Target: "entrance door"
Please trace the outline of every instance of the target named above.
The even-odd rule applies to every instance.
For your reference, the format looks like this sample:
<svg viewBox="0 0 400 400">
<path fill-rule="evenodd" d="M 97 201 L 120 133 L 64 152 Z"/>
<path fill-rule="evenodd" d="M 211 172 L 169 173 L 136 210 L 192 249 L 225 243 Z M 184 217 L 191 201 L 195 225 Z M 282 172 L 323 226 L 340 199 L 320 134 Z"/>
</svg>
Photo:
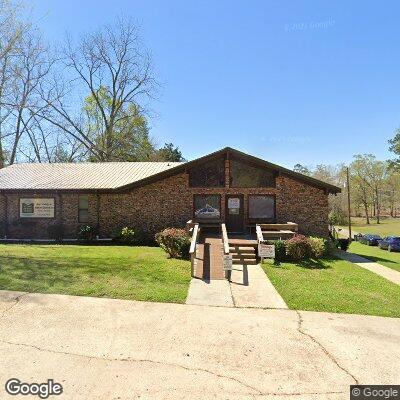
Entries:
<svg viewBox="0 0 400 400">
<path fill-rule="evenodd" d="M 226 226 L 228 231 L 233 232 L 237 232 L 239 233 L 243 232 L 244 226 L 244 199 L 243 195 L 226 195 L 225 202 L 225 220 Z"/>
</svg>

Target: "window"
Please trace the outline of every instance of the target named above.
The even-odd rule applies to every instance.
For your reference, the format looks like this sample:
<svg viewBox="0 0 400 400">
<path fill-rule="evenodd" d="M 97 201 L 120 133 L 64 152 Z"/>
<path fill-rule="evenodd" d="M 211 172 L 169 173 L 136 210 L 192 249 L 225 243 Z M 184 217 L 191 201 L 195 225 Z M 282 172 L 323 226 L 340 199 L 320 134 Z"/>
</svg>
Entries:
<svg viewBox="0 0 400 400">
<path fill-rule="evenodd" d="M 79 197 L 79 206 L 78 217 L 78 221 L 82 223 L 85 223 L 89 221 L 88 208 L 88 196 L 86 195 L 82 195 L 80 196 Z"/>
<path fill-rule="evenodd" d="M 275 176 L 273 172 L 261 167 L 251 165 L 241 162 L 237 160 L 231 160 L 231 187 L 238 187 L 242 188 L 249 187 L 275 187 Z"/>
<path fill-rule="evenodd" d="M 210 221 L 215 220 L 219 220 L 221 216 L 221 200 L 220 195 L 194 195 L 194 216 L 196 220 L 206 220 Z"/>
<path fill-rule="evenodd" d="M 275 219 L 275 197 L 270 195 L 249 195 L 248 200 L 249 219 L 254 219 L 271 220 Z"/>
<path fill-rule="evenodd" d="M 189 183 L 190 187 L 224 187 L 225 183 L 225 163 L 223 158 L 221 158 L 216 160 L 212 160 L 192 168 L 189 173 Z"/>
</svg>

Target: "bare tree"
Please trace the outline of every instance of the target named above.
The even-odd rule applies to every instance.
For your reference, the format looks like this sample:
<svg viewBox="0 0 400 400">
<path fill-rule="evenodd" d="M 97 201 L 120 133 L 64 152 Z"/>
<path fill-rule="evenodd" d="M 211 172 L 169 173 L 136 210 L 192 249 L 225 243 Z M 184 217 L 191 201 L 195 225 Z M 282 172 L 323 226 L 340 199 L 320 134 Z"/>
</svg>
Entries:
<svg viewBox="0 0 400 400">
<path fill-rule="evenodd" d="M 0 0 L 0 168 L 4 167 L 5 161 L 5 154 L 7 150 L 5 149 L 4 142 L 12 133 L 9 128 L 9 119 L 12 112 L 12 108 L 9 104 L 11 95 L 15 87 L 15 81 L 14 68 L 18 58 L 22 38 L 24 34 L 28 29 L 28 25 L 20 20 L 19 16 L 20 12 L 20 6 L 9 0 Z"/>
<path fill-rule="evenodd" d="M 69 82 L 57 79 L 53 80 L 50 90 L 43 97 L 51 110 L 41 114 L 46 120 L 80 142 L 91 155 L 91 160 L 108 161 L 113 159 L 112 151 L 115 147 L 116 127 L 131 117 L 130 110 L 137 113 L 138 107 L 145 108 L 145 104 L 155 93 L 155 82 L 152 71 L 150 56 L 141 43 L 136 26 L 132 22 L 119 18 L 115 24 L 105 26 L 97 32 L 84 35 L 78 45 L 73 45 L 72 40 L 67 38 L 62 60 L 66 69 L 71 76 Z M 91 125 L 81 97 L 76 96 L 76 91 L 83 87 L 94 101 L 94 105 L 98 114 L 96 131 Z M 79 98 L 81 102 L 80 107 L 76 106 Z"/>
<path fill-rule="evenodd" d="M 28 142 L 32 143 L 32 132 L 33 128 L 39 126 L 37 112 L 47 106 L 43 102 L 38 90 L 42 81 L 43 81 L 49 72 L 53 63 L 48 56 L 48 49 L 43 43 L 39 35 L 34 31 L 26 32 L 21 42 L 18 57 L 13 69 L 14 81 L 13 93 L 11 97 L 11 101 L 8 105 L 11 107 L 13 119 L 13 125 L 11 149 L 10 153 L 9 164 L 15 163 L 17 156 L 20 142 L 24 134 L 29 138 Z"/>
</svg>

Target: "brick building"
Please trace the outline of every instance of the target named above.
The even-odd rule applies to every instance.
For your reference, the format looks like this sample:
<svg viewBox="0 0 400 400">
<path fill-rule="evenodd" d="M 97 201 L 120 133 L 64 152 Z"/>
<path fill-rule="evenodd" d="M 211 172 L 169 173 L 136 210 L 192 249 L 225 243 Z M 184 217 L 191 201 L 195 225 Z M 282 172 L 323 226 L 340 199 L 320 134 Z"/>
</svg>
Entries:
<svg viewBox="0 0 400 400">
<path fill-rule="evenodd" d="M 90 225 L 98 229 L 99 237 L 108 237 L 115 228 L 126 226 L 139 227 L 150 237 L 163 228 L 173 226 L 182 226 L 191 219 L 210 226 L 225 222 L 229 232 L 244 232 L 259 222 L 285 222 L 290 221 L 298 223 L 300 232 L 323 236 L 328 234 L 328 195 L 340 192 L 338 187 L 295 172 L 230 148 L 226 148 L 187 163 L 150 162 L 55 164 L 16 164 L 0 170 L 0 204 L 1 236 L 9 238 L 44 239 L 49 237 L 49 226 L 62 224 L 65 238 L 75 238 L 80 226 Z"/>
</svg>

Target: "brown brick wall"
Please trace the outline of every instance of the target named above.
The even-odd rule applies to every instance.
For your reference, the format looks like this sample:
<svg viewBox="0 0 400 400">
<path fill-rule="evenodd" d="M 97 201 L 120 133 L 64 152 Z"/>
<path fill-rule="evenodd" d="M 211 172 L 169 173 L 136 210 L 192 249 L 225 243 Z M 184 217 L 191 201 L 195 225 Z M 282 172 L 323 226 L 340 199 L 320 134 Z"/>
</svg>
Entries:
<svg viewBox="0 0 400 400">
<path fill-rule="evenodd" d="M 323 189 L 317 188 L 300 182 L 284 176 L 277 177 L 276 186 L 277 194 L 276 201 L 277 222 L 286 222 L 290 221 L 298 223 L 299 227 L 299 232 L 309 235 L 328 236 L 328 196 Z"/>
<path fill-rule="evenodd" d="M 140 226 L 151 238 L 158 231 L 169 226 L 184 226 L 185 222 L 193 218 L 193 194 L 221 194 L 222 220 L 225 216 L 225 194 L 244 194 L 244 208 L 245 222 L 247 225 L 247 194 L 271 194 L 276 196 L 276 214 L 277 222 L 293 221 L 299 223 L 299 230 L 307 234 L 321 235 L 326 236 L 328 231 L 327 217 L 328 213 L 328 197 L 324 190 L 313 187 L 284 176 L 277 177 L 276 188 L 265 189 L 261 188 L 252 189 L 248 188 L 188 188 L 188 174 L 180 174 L 132 190 L 128 193 L 112 194 L 89 194 L 89 224 L 96 227 L 99 221 L 99 232 L 102 237 L 108 237 L 114 228 L 125 226 Z M 66 237 L 75 237 L 79 226 L 84 225 L 78 223 L 78 193 L 72 193 L 54 194 L 50 193 L 40 194 L 25 194 L 21 196 L 17 194 L 8 194 L 8 207 L 7 236 L 11 238 L 46 238 L 49 225 L 62 221 Z M 19 197 L 55 197 L 56 219 L 27 220 L 19 218 Z M 0 217 L 4 227 L 5 209 L 5 202 L 4 195 L 0 195 Z M 99 213 L 96 211 L 99 204 Z"/>
</svg>

